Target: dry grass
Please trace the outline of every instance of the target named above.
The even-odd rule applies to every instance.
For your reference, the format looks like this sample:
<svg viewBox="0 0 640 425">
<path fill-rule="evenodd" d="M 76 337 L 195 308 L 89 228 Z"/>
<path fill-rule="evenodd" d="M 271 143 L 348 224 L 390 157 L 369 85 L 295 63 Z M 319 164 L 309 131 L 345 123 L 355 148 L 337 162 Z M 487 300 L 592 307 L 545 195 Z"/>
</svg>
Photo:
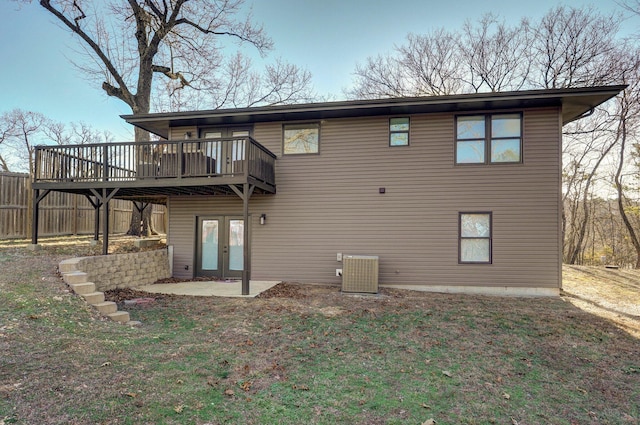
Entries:
<svg viewBox="0 0 640 425">
<path fill-rule="evenodd" d="M 628 332 L 636 338 L 640 338 L 640 270 L 616 269 L 609 269 L 602 267 L 593 267 L 565 265 L 563 269 L 563 295 L 575 306 L 584 311 L 603 318 Z"/>
<path fill-rule="evenodd" d="M 90 247 L 80 237 L 75 246 L 45 241 L 45 249 L 34 253 L 0 240 L 0 418 L 0 424 L 300 424 L 422 424 L 432 417 L 439 424 L 636 424 L 640 422 L 640 354 L 637 277 L 636 273 L 571 267 L 566 269 L 565 296 L 555 299 L 526 299 L 436 294 L 385 290 L 380 296 L 344 296 L 336 287 L 284 284 L 257 299 L 200 298 L 177 296 L 158 297 L 153 304 L 129 308 L 134 319 L 144 322 L 141 328 L 131 328 L 104 320 L 68 291 L 54 271 L 60 258 L 85 254 Z"/>
</svg>

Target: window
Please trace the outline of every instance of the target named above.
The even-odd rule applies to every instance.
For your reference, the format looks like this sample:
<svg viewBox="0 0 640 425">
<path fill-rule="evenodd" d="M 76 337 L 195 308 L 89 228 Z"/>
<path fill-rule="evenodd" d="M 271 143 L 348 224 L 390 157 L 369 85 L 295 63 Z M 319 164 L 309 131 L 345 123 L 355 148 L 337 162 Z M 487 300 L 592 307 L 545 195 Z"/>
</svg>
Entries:
<svg viewBox="0 0 640 425">
<path fill-rule="evenodd" d="M 521 114 L 496 114 L 490 115 L 458 116 L 456 120 L 456 164 L 480 164 L 517 163 L 521 162 L 522 135 Z"/>
<path fill-rule="evenodd" d="M 410 121 L 408 117 L 406 118 L 391 118 L 389 122 L 389 146 L 405 146 L 409 145 L 409 139 Z"/>
<path fill-rule="evenodd" d="M 284 154 L 317 154 L 319 150 L 320 124 L 316 123 L 307 124 L 284 125 L 283 138 L 283 150 Z"/>
<path fill-rule="evenodd" d="M 459 214 L 459 263 L 476 263 L 491 264 L 492 260 L 492 212 L 477 212 L 459 213 Z"/>
</svg>

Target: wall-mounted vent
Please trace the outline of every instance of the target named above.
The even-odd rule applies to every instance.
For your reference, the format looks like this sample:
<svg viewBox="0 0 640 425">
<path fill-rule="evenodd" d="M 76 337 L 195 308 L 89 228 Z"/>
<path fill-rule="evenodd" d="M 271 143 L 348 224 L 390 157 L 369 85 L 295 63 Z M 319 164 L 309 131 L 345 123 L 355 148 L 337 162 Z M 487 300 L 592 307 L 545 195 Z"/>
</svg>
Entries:
<svg viewBox="0 0 640 425">
<path fill-rule="evenodd" d="M 378 293 L 378 256 L 348 255 L 343 255 L 342 292 Z"/>
</svg>

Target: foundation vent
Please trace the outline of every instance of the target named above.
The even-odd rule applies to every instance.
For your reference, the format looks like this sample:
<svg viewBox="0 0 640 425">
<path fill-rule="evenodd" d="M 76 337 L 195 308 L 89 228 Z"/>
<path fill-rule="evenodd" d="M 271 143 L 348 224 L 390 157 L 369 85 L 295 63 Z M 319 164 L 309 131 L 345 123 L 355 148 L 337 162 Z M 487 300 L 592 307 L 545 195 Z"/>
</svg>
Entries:
<svg viewBox="0 0 640 425">
<path fill-rule="evenodd" d="M 348 255 L 343 255 L 342 292 L 378 293 L 378 256 Z"/>
</svg>

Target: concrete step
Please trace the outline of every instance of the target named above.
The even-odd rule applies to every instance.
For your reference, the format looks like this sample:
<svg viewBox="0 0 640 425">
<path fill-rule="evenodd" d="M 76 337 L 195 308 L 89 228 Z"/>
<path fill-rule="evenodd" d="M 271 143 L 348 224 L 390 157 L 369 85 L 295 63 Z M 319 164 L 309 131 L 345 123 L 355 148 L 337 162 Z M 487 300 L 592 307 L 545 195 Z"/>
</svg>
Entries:
<svg viewBox="0 0 640 425">
<path fill-rule="evenodd" d="M 76 294 L 83 295 L 96 292 L 95 284 L 91 282 L 90 282 L 85 283 L 69 284 L 69 286 Z"/>
<path fill-rule="evenodd" d="M 114 302 L 109 301 L 105 301 L 100 303 L 94 304 L 93 305 L 101 314 L 108 315 L 117 312 L 117 304 Z"/>
<path fill-rule="evenodd" d="M 120 311 L 116 311 L 118 312 L 111 313 L 106 315 L 106 316 L 115 321 L 125 323 L 130 321 L 130 317 L 128 312 Z"/>
<path fill-rule="evenodd" d="M 84 283 L 88 282 L 88 276 L 86 273 L 78 271 L 72 271 L 74 272 L 63 273 L 63 277 L 64 281 L 68 284 L 75 284 Z"/>
<path fill-rule="evenodd" d="M 59 271 L 62 273 L 68 273 L 78 271 L 77 269 L 77 265 L 80 261 L 83 258 L 74 258 L 70 259 L 64 260 L 59 263 Z"/>
<path fill-rule="evenodd" d="M 103 292 L 92 292 L 90 293 L 82 294 L 87 303 L 93 305 L 101 303 L 105 301 L 105 297 Z"/>
</svg>

